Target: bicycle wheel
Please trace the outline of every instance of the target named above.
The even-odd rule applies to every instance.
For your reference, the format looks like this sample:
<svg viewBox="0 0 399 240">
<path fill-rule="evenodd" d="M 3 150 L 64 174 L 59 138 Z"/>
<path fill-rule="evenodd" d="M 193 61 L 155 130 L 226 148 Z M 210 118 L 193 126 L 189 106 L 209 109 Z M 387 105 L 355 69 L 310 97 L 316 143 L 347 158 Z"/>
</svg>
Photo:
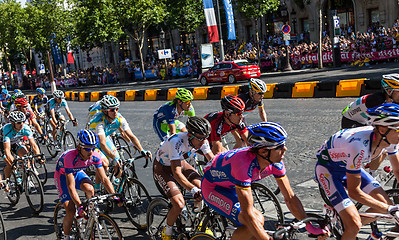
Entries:
<svg viewBox="0 0 399 240">
<path fill-rule="evenodd" d="M 116 144 L 114 145 L 118 146 L 122 148 L 122 147 L 127 149 L 129 152 L 130 154 L 132 150 L 130 148 L 127 141 L 121 136 L 120 135 L 116 137 L 115 142 Z"/>
<path fill-rule="evenodd" d="M 264 218 L 264 228 L 267 230 L 276 230 L 276 224 L 281 223 L 285 222 L 284 221 L 283 213 L 280 204 L 277 199 L 274 193 L 264 185 L 257 183 L 252 183 L 252 189 L 254 204 L 255 208 L 259 210 L 263 214 Z"/>
<path fill-rule="evenodd" d="M 58 149 L 57 151 L 56 145 L 54 141 L 55 140 L 53 140 L 49 138 L 48 140 L 48 144 L 46 146 L 49 153 L 52 158 L 55 158 L 57 155 L 59 151 Z"/>
<path fill-rule="evenodd" d="M 5 240 L 7 239 L 5 226 L 4 223 L 4 219 L 2 214 L 0 211 L 0 238 L 1 240 Z"/>
<path fill-rule="evenodd" d="M 43 187 L 46 183 L 48 178 L 47 173 L 48 173 L 46 164 L 45 162 L 41 162 L 36 159 L 34 165 L 33 165 L 35 170 L 37 171 L 38 175 Z"/>
<path fill-rule="evenodd" d="M 130 153 L 128 149 L 124 147 L 120 147 L 118 151 L 121 159 L 122 160 L 121 162 L 123 163 L 129 159 L 131 159 L 132 158 Z M 132 166 L 127 169 L 128 175 L 128 177 L 133 178 L 139 179 L 135 171 L 135 168 L 134 161 L 130 163 L 131 165 Z"/>
<path fill-rule="evenodd" d="M 191 236 L 190 240 L 215 240 L 220 238 L 216 238 L 209 234 L 203 233 L 197 233 L 192 237 Z"/>
<path fill-rule="evenodd" d="M 40 213 L 43 209 L 44 201 L 44 197 L 43 188 L 39 178 L 33 171 L 29 170 L 26 173 L 26 179 L 24 183 L 25 194 L 29 205 L 30 207 L 34 212 L 36 214 Z"/>
<path fill-rule="evenodd" d="M 62 203 L 60 202 L 58 202 L 55 208 L 53 218 L 54 224 L 54 228 L 57 240 L 62 240 L 64 235 L 63 226 L 63 220 L 66 214 L 65 208 L 64 208 Z M 78 235 L 77 224 L 76 219 L 74 219 L 70 234 L 70 236 L 76 237 L 74 238 L 77 239 L 78 239 Z"/>
<path fill-rule="evenodd" d="M 378 227 L 379 230 L 383 232 L 386 232 L 391 229 L 395 227 L 395 230 L 391 230 L 394 232 L 397 232 L 397 224 L 396 227 L 394 222 L 385 221 L 381 220 L 377 220 L 376 222 L 375 220 L 375 224 L 370 224 L 371 226 L 372 231 L 374 229 L 372 228 Z M 385 191 L 388 196 L 394 204 L 395 205 L 399 203 L 399 189 L 390 189 Z M 386 237 L 383 239 L 392 240 L 390 239 L 395 239 L 395 237 Z"/>
<path fill-rule="evenodd" d="M 112 240 L 117 239 L 122 240 L 122 234 L 116 222 L 109 216 L 105 214 L 100 214 L 98 218 L 98 223 L 94 222 L 91 228 L 91 232 L 90 237 L 91 240 L 98 239 L 107 239 Z"/>
<path fill-rule="evenodd" d="M 275 179 L 273 175 L 269 175 L 258 182 L 265 186 L 266 186 L 276 195 L 278 195 L 280 192 L 280 190 Z"/>
<path fill-rule="evenodd" d="M 147 228 L 146 221 L 146 215 L 148 207 L 151 201 L 151 198 L 147 190 L 142 183 L 138 180 L 133 178 L 128 178 L 123 187 L 123 193 L 126 200 L 126 204 L 124 205 L 126 213 L 129 219 L 139 230 L 143 230 Z"/>
<path fill-rule="evenodd" d="M 72 149 L 76 148 L 76 142 L 74 137 L 72 133 L 68 131 L 65 131 L 62 142 L 62 144 L 64 151 L 69 150 L 67 149 Z"/>
<path fill-rule="evenodd" d="M 11 204 L 11 206 L 14 206 L 19 202 L 21 190 L 19 184 L 18 184 L 16 175 L 14 171 L 12 171 L 8 182 L 9 191 L 7 192 L 6 193 L 7 197 L 9 200 Z M 19 180 L 21 180 L 20 178 Z"/>
<path fill-rule="evenodd" d="M 203 233 L 212 233 L 213 236 L 218 239 L 221 240 L 229 239 L 229 237 L 227 233 L 226 235 L 226 231 L 228 228 L 228 222 L 226 218 L 220 215 L 215 212 L 211 212 L 213 213 L 208 213 L 200 224 L 199 227 L 199 231 Z M 230 225 L 233 226 L 232 222 Z"/>
<path fill-rule="evenodd" d="M 149 233 L 151 239 L 154 240 L 161 240 L 162 238 L 162 232 L 166 225 L 166 221 L 167 215 L 170 209 L 169 203 L 166 199 L 162 198 L 157 198 L 153 200 L 152 200 L 148 208 L 146 217 L 148 229 L 148 235 Z"/>
</svg>

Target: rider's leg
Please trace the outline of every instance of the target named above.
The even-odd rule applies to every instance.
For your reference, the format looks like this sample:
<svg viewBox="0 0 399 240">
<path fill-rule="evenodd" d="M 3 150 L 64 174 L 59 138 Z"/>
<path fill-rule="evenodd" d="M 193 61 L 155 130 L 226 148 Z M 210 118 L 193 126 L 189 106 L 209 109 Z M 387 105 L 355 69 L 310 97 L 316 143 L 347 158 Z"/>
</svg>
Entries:
<svg viewBox="0 0 399 240">
<path fill-rule="evenodd" d="M 70 235 L 72 225 L 76 210 L 75 205 L 73 202 L 74 201 L 67 201 L 63 204 L 66 211 L 66 214 L 63 220 L 63 227 L 64 235 Z"/>
<path fill-rule="evenodd" d="M 54 141 L 56 141 L 57 129 L 57 127 L 54 121 L 52 120 L 54 119 L 50 119 L 50 121 L 49 121 L 51 125 L 52 129 L 52 134 Z"/>
<path fill-rule="evenodd" d="M 172 202 L 172 207 L 169 212 L 167 216 L 167 225 L 169 226 L 173 226 L 178 217 L 182 210 L 185 206 L 185 203 L 183 195 L 180 193 L 176 195 L 175 195 L 170 198 L 171 204 Z M 177 186 L 176 187 L 177 189 Z"/>
<path fill-rule="evenodd" d="M 359 232 L 362 225 L 361 219 L 359 215 L 358 211 L 355 206 L 356 205 L 349 205 L 351 206 L 344 208 L 341 212 L 340 210 L 339 214 L 344 225 L 344 229 L 345 229 L 341 239 L 350 240 L 352 239 L 355 240 L 357 235 Z"/>
<path fill-rule="evenodd" d="M 84 192 L 85 192 L 85 195 L 87 199 L 88 199 L 94 196 L 94 188 L 90 179 L 86 179 L 82 180 L 82 181 L 80 185 L 80 189 Z"/>
<path fill-rule="evenodd" d="M 234 231 L 234 232 L 231 239 L 233 240 L 250 239 L 255 239 L 255 238 L 248 227 L 244 225 L 240 226 Z M 253 208 L 255 216 L 255 220 L 257 224 L 263 226 L 264 222 L 264 217 L 257 209 Z M 239 215 L 238 214 L 238 219 L 241 223 L 244 222 L 245 222 L 242 216 L 241 211 Z"/>
</svg>

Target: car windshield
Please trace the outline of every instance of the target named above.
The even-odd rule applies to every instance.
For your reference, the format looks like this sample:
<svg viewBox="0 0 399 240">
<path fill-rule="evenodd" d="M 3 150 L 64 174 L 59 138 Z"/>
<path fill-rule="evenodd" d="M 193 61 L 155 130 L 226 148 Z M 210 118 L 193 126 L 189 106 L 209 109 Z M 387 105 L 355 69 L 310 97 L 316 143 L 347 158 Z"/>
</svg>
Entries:
<svg viewBox="0 0 399 240">
<path fill-rule="evenodd" d="M 241 61 L 243 62 L 236 62 L 234 63 L 238 66 L 245 66 L 254 65 L 246 61 Z"/>
</svg>

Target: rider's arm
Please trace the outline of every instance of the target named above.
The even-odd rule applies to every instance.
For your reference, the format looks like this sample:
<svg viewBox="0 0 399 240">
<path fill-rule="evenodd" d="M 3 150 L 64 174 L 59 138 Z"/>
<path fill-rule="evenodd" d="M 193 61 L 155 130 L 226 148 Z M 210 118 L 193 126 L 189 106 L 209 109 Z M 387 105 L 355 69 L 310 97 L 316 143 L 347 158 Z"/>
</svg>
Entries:
<svg viewBox="0 0 399 240">
<path fill-rule="evenodd" d="M 31 119 L 32 123 L 32 124 L 36 130 L 40 135 L 44 135 L 43 134 L 42 130 L 40 126 L 36 120 L 35 118 Z"/>
<path fill-rule="evenodd" d="M 139 140 L 133 133 L 130 128 L 129 128 L 124 131 L 124 132 L 127 136 L 129 139 L 140 152 L 144 150 Z"/>
<path fill-rule="evenodd" d="M 219 140 L 215 141 L 213 141 L 212 144 L 212 151 L 214 155 L 218 154 L 219 153 L 227 151 L 227 149 L 223 147 L 223 145 L 221 141 Z"/>
<path fill-rule="evenodd" d="M 78 194 L 75 187 L 75 178 L 73 174 L 74 173 L 64 173 L 66 174 L 66 178 L 67 188 L 72 200 L 77 207 L 79 207 L 81 204 L 81 202 Z"/>
<path fill-rule="evenodd" d="M 101 181 L 103 184 L 108 193 L 114 193 L 114 189 L 109 179 L 106 175 L 105 171 L 103 167 L 98 167 L 97 169 L 96 167 L 97 176 L 99 176 Z"/>
<path fill-rule="evenodd" d="M 264 106 L 262 105 L 260 106 L 258 106 L 259 114 L 260 117 L 263 122 L 267 122 L 267 118 L 266 113 L 264 109 Z"/>
<path fill-rule="evenodd" d="M 6 156 L 5 161 L 9 163 L 9 165 L 12 165 L 12 163 L 14 160 L 14 159 L 11 152 L 11 143 L 9 142 L 5 142 L 3 143 L 5 155 Z"/>
<path fill-rule="evenodd" d="M 253 236 L 257 239 L 270 239 L 268 235 L 266 233 L 264 229 L 263 224 L 261 226 L 260 221 L 256 221 L 257 216 L 254 209 L 254 205 L 252 191 L 250 187 L 246 188 L 241 188 L 236 186 L 236 190 L 238 199 L 240 203 L 241 211 L 239 217 L 240 222 L 246 223 L 245 224 L 245 225 L 249 230 L 250 231 L 252 236 Z"/>
<path fill-rule="evenodd" d="M 70 107 L 65 107 L 65 110 L 70 120 L 75 120 L 73 117 L 73 116 L 69 108 Z"/>
<path fill-rule="evenodd" d="M 172 135 L 176 133 L 176 127 L 174 121 L 172 124 L 168 124 L 169 130 L 169 134 Z"/>
<path fill-rule="evenodd" d="M 302 204 L 298 197 L 296 196 L 291 187 L 287 176 L 278 179 L 276 179 L 276 181 L 280 190 L 284 197 L 285 203 L 286 203 L 288 208 L 295 218 L 301 220 L 305 218 L 306 217 L 306 213 L 305 212 Z"/>
<path fill-rule="evenodd" d="M 171 160 L 171 167 L 173 175 L 173 176 L 180 185 L 189 191 L 194 187 L 197 187 L 191 183 L 185 176 L 182 172 L 181 160 L 180 159 L 178 160 Z"/>
<path fill-rule="evenodd" d="M 32 138 L 28 138 L 30 146 L 32 147 L 33 151 L 34 154 L 36 155 L 40 154 L 40 150 L 35 141 L 33 137 Z"/>
<path fill-rule="evenodd" d="M 359 173 L 350 173 L 346 172 L 347 180 L 347 187 L 348 193 L 350 198 L 372 208 L 385 213 L 388 211 L 388 205 L 372 197 L 361 190 L 361 174 Z"/>
<path fill-rule="evenodd" d="M 99 134 L 98 137 L 99 137 L 99 141 L 101 149 L 108 157 L 114 159 L 116 156 L 107 145 L 106 142 L 106 136 L 103 134 Z"/>
<path fill-rule="evenodd" d="M 55 115 L 55 110 L 54 109 L 50 109 L 51 120 L 52 119 L 55 125 L 56 123 L 57 125 L 57 121 Z"/>
</svg>

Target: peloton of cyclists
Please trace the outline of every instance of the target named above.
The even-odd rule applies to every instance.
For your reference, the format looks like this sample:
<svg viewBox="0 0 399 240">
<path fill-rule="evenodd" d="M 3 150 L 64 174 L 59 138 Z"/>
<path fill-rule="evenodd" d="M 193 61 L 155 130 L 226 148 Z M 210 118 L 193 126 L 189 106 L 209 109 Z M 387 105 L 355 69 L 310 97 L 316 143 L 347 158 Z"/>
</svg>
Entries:
<svg viewBox="0 0 399 240">
<path fill-rule="evenodd" d="M 36 89 L 37 95 L 33 97 L 31 104 L 33 111 L 38 119 L 43 118 L 45 114 L 45 107 L 48 101 L 48 98 L 45 93 L 46 93 L 45 89 L 41 88 L 38 88 Z"/>
</svg>

